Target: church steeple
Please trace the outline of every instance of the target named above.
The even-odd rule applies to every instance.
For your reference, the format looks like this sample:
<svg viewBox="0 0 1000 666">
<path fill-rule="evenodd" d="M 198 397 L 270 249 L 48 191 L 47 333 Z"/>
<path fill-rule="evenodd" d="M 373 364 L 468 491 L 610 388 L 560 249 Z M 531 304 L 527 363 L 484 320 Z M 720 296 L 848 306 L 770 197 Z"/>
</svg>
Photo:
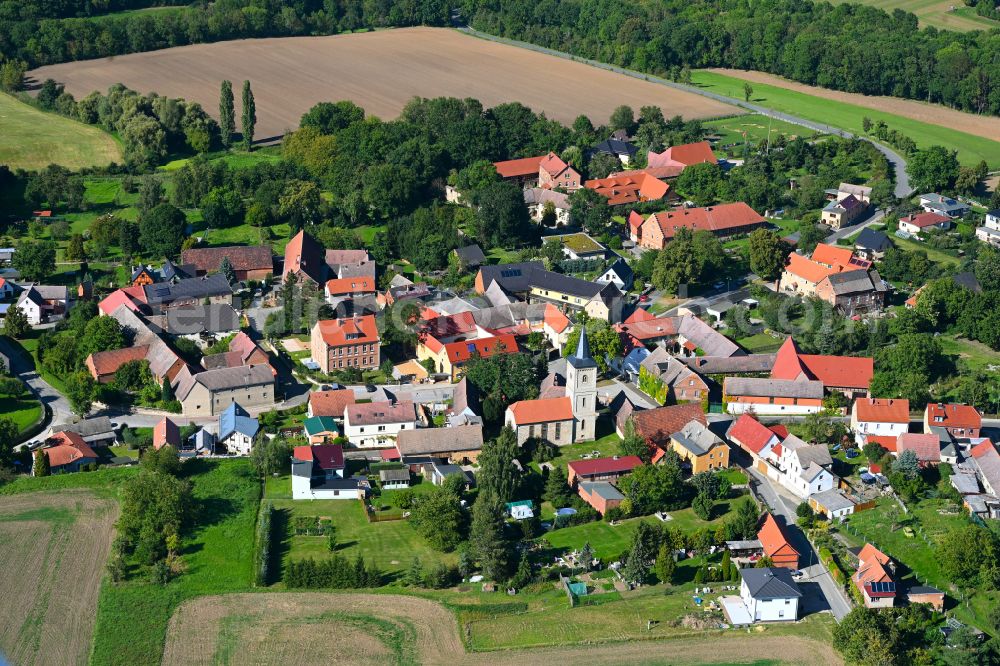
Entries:
<svg viewBox="0 0 1000 666">
<path fill-rule="evenodd" d="M 575 368 L 580 369 L 598 367 L 591 355 L 590 348 L 585 326 L 581 330 L 576 352 L 566 360 Z"/>
</svg>

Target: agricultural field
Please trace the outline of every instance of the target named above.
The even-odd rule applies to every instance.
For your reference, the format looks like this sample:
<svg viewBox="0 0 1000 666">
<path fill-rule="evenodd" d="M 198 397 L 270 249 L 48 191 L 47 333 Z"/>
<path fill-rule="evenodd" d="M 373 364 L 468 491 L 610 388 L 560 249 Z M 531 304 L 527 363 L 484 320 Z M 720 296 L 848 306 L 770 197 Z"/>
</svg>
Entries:
<svg viewBox="0 0 1000 666">
<path fill-rule="evenodd" d="M 459 616 L 473 652 L 467 652 L 454 616 L 440 604 L 413 596 L 345 593 L 282 593 L 205 597 L 185 603 L 171 620 L 163 665 L 188 664 L 243 663 L 251 653 L 256 664 L 286 663 L 290 658 L 301 664 L 357 663 L 357 652 L 370 660 L 392 664 L 482 664 L 569 663 L 581 660 L 597 664 L 639 663 L 704 664 L 800 664 L 841 663 L 828 644 L 831 623 L 815 617 L 794 626 L 795 636 L 786 627 L 769 627 L 755 634 L 713 632 L 708 641 L 704 631 L 675 627 L 664 621 L 648 633 L 645 622 L 671 607 L 693 606 L 686 589 L 665 597 L 661 588 L 646 588 L 620 601 L 569 609 L 563 593 L 553 591 L 533 596 L 527 612 L 494 614 L 475 611 L 476 604 L 463 604 Z M 556 645 L 565 635 L 574 642 L 587 641 L 609 644 L 522 649 L 529 644 Z M 750 649 L 755 654 L 781 655 L 780 660 L 755 660 L 747 656 Z M 322 635 L 323 645 L 308 649 Z M 544 618 L 544 623 L 531 621 L 532 615 Z M 561 627 L 553 634 L 542 627 Z M 479 598 L 489 604 L 487 594 Z"/>
<path fill-rule="evenodd" d="M 75 489 L 56 492 L 28 493 L 0 498 L 0 573 L 0 588 L 3 592 L 3 602 L 0 606 L 0 652 L 16 664 L 86 664 L 89 657 L 99 590 L 118 512 L 117 503 L 86 490 Z"/>
<path fill-rule="evenodd" d="M 97 127 L 87 125 L 56 114 L 39 110 L 5 93 L 0 94 L 0 163 L 14 169 L 37 170 L 54 163 L 73 169 L 106 165 L 112 162 L 120 162 L 122 158 L 120 147 L 113 137 Z"/>
<path fill-rule="evenodd" d="M 958 150 L 959 161 L 965 165 L 973 165 L 985 159 L 992 169 L 1000 168 L 1000 118 L 964 113 L 936 105 L 888 97 L 871 97 L 859 94 L 836 91 L 798 83 L 765 73 L 736 70 L 696 70 L 691 74 L 694 85 L 717 93 L 743 99 L 743 81 L 750 81 L 753 87 L 751 102 L 814 121 L 820 122 L 863 135 L 862 119 L 866 116 L 875 121 L 882 120 L 892 129 L 897 129 L 914 140 L 919 147 L 939 145 Z"/>
<path fill-rule="evenodd" d="M 872 6 L 882 9 L 891 14 L 896 8 L 914 14 L 918 17 L 920 28 L 932 26 L 936 28 L 963 32 L 977 30 L 987 30 L 1000 27 L 1000 23 L 976 14 L 974 9 L 954 0 L 832 0 L 833 5 L 849 1 L 854 3 Z"/>
<path fill-rule="evenodd" d="M 680 114 L 687 118 L 709 118 L 732 114 L 736 110 L 729 105 L 562 58 L 471 37 L 440 27 L 403 29 L 318 37 L 293 37 L 222 42 L 43 67 L 29 73 L 35 80 L 56 79 L 78 98 L 120 82 L 136 90 L 197 101 L 210 113 L 217 112 L 220 81 L 252 81 L 258 118 L 256 136 L 263 140 L 277 137 L 298 126 L 301 115 L 317 102 L 350 98 L 369 113 L 386 119 L 395 117 L 412 97 L 456 96 L 477 98 L 486 106 L 517 100 L 568 125 L 581 113 L 603 123 L 617 106 L 625 103 L 635 108 L 652 104 L 661 105 L 668 116 Z M 534 72 L 545 72 L 545 76 L 527 75 Z"/>
</svg>

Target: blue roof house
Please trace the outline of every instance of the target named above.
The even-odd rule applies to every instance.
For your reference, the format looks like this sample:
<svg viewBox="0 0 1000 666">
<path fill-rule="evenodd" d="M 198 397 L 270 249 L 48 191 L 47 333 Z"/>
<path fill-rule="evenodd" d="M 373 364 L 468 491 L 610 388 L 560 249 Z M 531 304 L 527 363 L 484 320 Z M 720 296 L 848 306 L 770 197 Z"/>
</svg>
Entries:
<svg viewBox="0 0 1000 666">
<path fill-rule="evenodd" d="M 238 455 L 248 455 L 261 433 L 258 419 L 252 417 L 237 403 L 234 402 L 219 415 L 219 429 L 217 443 L 230 453 Z"/>
</svg>

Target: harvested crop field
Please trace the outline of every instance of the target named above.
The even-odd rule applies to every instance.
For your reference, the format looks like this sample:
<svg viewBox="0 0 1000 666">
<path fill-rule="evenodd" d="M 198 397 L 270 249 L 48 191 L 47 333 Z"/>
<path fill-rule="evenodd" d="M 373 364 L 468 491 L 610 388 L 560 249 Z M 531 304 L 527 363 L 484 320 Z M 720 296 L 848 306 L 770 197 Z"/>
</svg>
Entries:
<svg viewBox="0 0 1000 666">
<path fill-rule="evenodd" d="M 233 80 L 239 120 L 239 85 L 248 78 L 254 90 L 258 120 L 256 137 L 274 137 L 297 127 L 301 115 L 317 102 L 350 99 L 381 119 L 394 118 L 412 96 L 478 98 L 486 107 L 515 100 L 566 124 L 583 113 L 596 122 L 605 122 L 617 105 L 660 105 L 668 117 L 703 118 L 733 114 L 734 107 L 695 95 L 553 56 L 475 38 L 450 29 L 421 27 L 343 35 L 245 40 L 188 46 L 152 52 L 47 66 L 28 73 L 37 81 L 54 77 L 78 98 L 120 82 L 136 90 L 199 101 L 209 113 L 217 113 L 220 81 Z"/>
<path fill-rule="evenodd" d="M 87 664 L 99 591 L 118 511 L 116 502 L 98 498 L 86 491 L 65 490 L 57 493 L 30 493 L 0 498 L 0 573 L 0 589 L 5 594 L 0 609 L 0 651 L 14 664 Z"/>
<path fill-rule="evenodd" d="M 288 663 L 292 655 L 297 664 L 354 664 L 360 659 L 378 663 L 519 666 L 526 664 L 586 662 L 596 664 L 698 664 L 721 663 L 842 664 L 830 645 L 798 636 L 780 635 L 714 634 L 704 637 L 473 653 L 467 653 L 460 639 L 455 617 L 442 606 L 427 599 L 396 595 L 300 593 L 260 593 L 196 598 L 179 607 L 169 625 L 163 665 L 234 663 L 273 664 Z"/>
<path fill-rule="evenodd" d="M 849 93 L 800 83 L 778 76 L 762 72 L 719 68 L 706 70 L 756 83 L 761 83 L 799 92 L 826 99 L 848 103 L 867 108 L 894 114 L 922 122 L 956 129 L 966 133 L 996 141 L 1000 140 L 1000 117 L 972 114 L 956 110 L 940 105 L 886 96 L 869 96 L 857 93 Z"/>
</svg>

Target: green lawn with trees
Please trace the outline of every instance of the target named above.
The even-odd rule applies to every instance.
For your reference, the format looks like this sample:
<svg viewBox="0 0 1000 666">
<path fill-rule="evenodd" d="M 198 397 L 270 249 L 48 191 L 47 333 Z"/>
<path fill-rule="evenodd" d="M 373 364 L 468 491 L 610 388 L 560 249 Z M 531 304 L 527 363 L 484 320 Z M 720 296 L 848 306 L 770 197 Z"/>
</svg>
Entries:
<svg viewBox="0 0 1000 666">
<path fill-rule="evenodd" d="M 761 83 L 753 83 L 753 103 L 771 108 L 810 120 L 827 124 L 861 135 L 866 135 L 863 125 L 863 118 L 885 122 L 889 128 L 897 130 L 912 139 L 919 148 L 940 145 L 957 150 L 960 163 L 971 167 L 984 159 L 992 170 L 1000 167 L 1000 141 L 994 141 L 962 132 L 957 129 L 921 122 L 886 112 L 813 96 L 799 92 Z M 708 71 L 695 71 L 691 73 L 692 83 L 707 90 L 734 97 L 742 97 L 744 80 Z"/>
<path fill-rule="evenodd" d="M 10 168 L 39 169 L 54 163 L 73 169 L 106 165 L 121 161 L 121 148 L 113 136 L 96 127 L 89 127 L 81 123 L 56 114 L 43 111 L 8 94 L 0 92 L 0 135 L 3 139 L 0 143 L 0 164 L 7 164 Z"/>
</svg>

